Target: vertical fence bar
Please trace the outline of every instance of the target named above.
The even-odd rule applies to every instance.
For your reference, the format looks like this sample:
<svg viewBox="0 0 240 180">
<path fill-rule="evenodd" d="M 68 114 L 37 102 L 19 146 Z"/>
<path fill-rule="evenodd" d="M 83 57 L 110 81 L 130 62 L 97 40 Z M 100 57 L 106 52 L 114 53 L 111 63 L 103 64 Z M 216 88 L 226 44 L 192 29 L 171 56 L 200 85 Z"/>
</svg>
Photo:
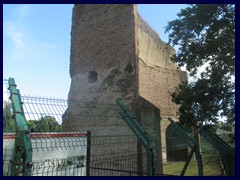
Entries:
<svg viewBox="0 0 240 180">
<path fill-rule="evenodd" d="M 142 144 L 138 138 L 137 143 L 137 168 L 138 174 L 137 172 L 138 176 L 142 176 L 143 174 L 143 164 L 142 149 Z"/>
<path fill-rule="evenodd" d="M 160 125 L 161 118 L 160 113 L 160 109 L 154 107 L 154 122 L 156 130 L 154 130 L 158 133 L 154 133 L 153 138 L 154 136 L 154 146 L 155 144 L 154 153 L 154 157 L 153 162 L 154 160 L 154 166 L 152 167 L 156 168 L 154 170 L 154 175 L 157 174 L 163 174 L 163 165 L 162 148 L 162 137 Z"/>
<path fill-rule="evenodd" d="M 195 150 L 194 148 L 196 147 L 192 148 L 189 156 L 184 166 L 180 175 L 180 176 L 184 176 L 185 173 L 190 162 L 192 157 Z"/>
<path fill-rule="evenodd" d="M 86 176 L 90 176 L 90 161 L 91 147 L 91 131 L 87 131 L 87 150 L 86 165 Z"/>
<path fill-rule="evenodd" d="M 154 161 L 154 157 L 153 150 L 150 145 L 148 141 L 148 146 L 146 150 L 147 152 L 147 175 L 150 176 L 155 176 Z"/>
<path fill-rule="evenodd" d="M 138 176 L 142 176 L 143 174 L 143 163 L 142 148 L 142 144 L 139 138 L 137 140 L 137 166 Z M 137 111 L 136 115 L 136 119 L 139 124 L 141 124 L 141 117 L 140 112 L 137 108 L 136 111 Z"/>
<path fill-rule="evenodd" d="M 195 155 L 197 160 L 198 168 L 198 172 L 199 176 L 203 176 L 203 170 L 202 157 L 200 153 L 200 151 L 199 146 L 197 146 L 195 151 Z"/>
</svg>

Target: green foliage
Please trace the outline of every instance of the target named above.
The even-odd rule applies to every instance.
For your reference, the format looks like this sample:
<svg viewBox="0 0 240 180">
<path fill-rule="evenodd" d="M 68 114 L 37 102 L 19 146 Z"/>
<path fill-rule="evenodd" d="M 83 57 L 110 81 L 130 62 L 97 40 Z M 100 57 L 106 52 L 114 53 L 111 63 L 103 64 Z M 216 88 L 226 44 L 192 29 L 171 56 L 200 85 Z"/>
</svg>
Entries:
<svg viewBox="0 0 240 180">
<path fill-rule="evenodd" d="M 235 6 L 228 4 L 200 4 L 196 5 L 191 5 L 185 9 L 182 9 L 178 16 L 179 18 L 168 23 L 166 30 L 166 32 L 170 32 L 169 39 L 169 43 L 180 46 L 179 51 L 175 57 L 171 59 L 176 62 L 181 66 L 185 65 L 190 75 L 194 80 L 189 84 L 186 83 L 179 86 L 179 87 L 172 95 L 173 101 L 180 105 L 179 113 L 180 117 L 180 122 L 186 125 L 192 126 L 196 121 L 207 122 L 218 122 L 220 117 L 225 117 L 229 123 L 233 123 L 235 120 L 235 80 L 234 82 L 235 75 Z M 198 78 L 197 77 L 198 69 L 207 64 L 208 65 Z"/>
<path fill-rule="evenodd" d="M 10 103 L 5 101 L 4 103 L 3 112 L 3 130 L 4 134 L 6 132 L 10 133 L 8 132 L 15 132 L 15 120 L 12 118 L 11 105 Z"/>
<path fill-rule="evenodd" d="M 54 117 L 50 116 L 45 116 L 38 120 L 28 120 L 27 123 L 28 127 L 31 132 L 61 132 L 62 130 L 62 126 L 58 123 Z M 12 117 L 11 104 L 8 102 L 4 102 L 3 113 L 3 131 L 6 132 L 15 132 L 16 127 L 15 125 L 15 121 Z"/>
<path fill-rule="evenodd" d="M 27 121 L 28 126 L 31 132 L 58 132 L 62 131 L 62 128 L 60 124 L 59 126 L 59 124 L 54 117 L 50 116 L 45 116 L 43 117 L 39 120 L 31 120 Z"/>
</svg>

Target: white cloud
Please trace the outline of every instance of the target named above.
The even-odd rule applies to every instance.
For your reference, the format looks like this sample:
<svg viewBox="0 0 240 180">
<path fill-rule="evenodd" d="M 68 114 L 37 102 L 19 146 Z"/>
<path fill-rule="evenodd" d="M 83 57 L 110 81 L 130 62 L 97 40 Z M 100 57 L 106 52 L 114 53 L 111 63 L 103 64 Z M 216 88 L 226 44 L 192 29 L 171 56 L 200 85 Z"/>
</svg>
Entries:
<svg viewBox="0 0 240 180">
<path fill-rule="evenodd" d="M 17 13 L 17 17 L 19 21 L 20 20 L 26 17 L 30 14 L 31 11 L 32 13 L 32 8 L 33 6 L 28 4 L 26 5 L 22 5 L 17 8 L 15 12 Z"/>
<path fill-rule="evenodd" d="M 8 51 L 12 53 L 8 55 L 13 59 L 11 60 L 21 60 L 26 59 L 29 54 L 32 50 L 33 46 L 34 48 L 32 41 L 31 43 L 30 38 L 25 31 L 21 28 L 21 24 L 19 22 L 13 21 L 9 21 L 4 23 L 4 32 L 9 39 L 8 41 L 13 43 L 13 47 L 11 47 L 10 51 Z"/>
<path fill-rule="evenodd" d="M 23 32 L 20 31 L 17 26 L 17 23 L 12 22 L 8 21 L 10 22 L 7 22 L 5 26 L 6 26 L 5 30 L 6 34 L 10 37 L 13 42 L 15 47 L 18 49 L 25 49 L 26 47 L 26 37 Z"/>
<path fill-rule="evenodd" d="M 13 43 L 13 48 L 10 49 L 11 54 L 8 55 L 14 60 L 24 61 L 41 59 L 42 58 L 46 58 L 46 51 L 49 49 L 57 48 L 55 44 L 50 42 L 42 42 L 42 40 L 37 37 L 35 37 L 27 27 L 30 27 L 30 25 L 26 23 L 26 17 L 30 16 L 32 13 L 34 9 L 32 5 L 19 5 L 11 15 L 12 15 L 7 21 L 3 22 L 3 25 L 4 33 L 9 39 L 5 40 Z"/>
<path fill-rule="evenodd" d="M 5 42 L 11 42 L 13 45 L 10 50 L 11 54 L 8 55 L 14 60 L 17 60 L 23 58 L 25 58 L 30 51 L 31 51 L 32 45 L 30 42 L 30 36 L 26 28 L 25 18 L 29 15 L 31 10 L 30 5 L 17 5 L 17 6 L 12 13 L 11 11 L 11 16 L 4 18 L 7 19 L 3 24 L 3 28 L 4 34 L 6 38 Z"/>
</svg>

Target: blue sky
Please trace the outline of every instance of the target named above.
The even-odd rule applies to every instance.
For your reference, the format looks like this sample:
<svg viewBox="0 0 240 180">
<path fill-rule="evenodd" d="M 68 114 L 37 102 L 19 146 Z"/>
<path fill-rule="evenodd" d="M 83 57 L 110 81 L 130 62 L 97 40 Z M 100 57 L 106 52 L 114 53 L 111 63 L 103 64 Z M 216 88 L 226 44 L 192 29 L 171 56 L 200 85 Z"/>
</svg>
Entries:
<svg viewBox="0 0 240 180">
<path fill-rule="evenodd" d="M 3 7 L 3 78 L 7 79 L 7 78 L 11 77 L 15 78 L 16 83 L 22 95 L 30 95 L 46 97 L 54 97 L 66 99 L 70 88 L 70 83 L 71 81 L 69 73 L 70 55 L 70 38 L 71 26 L 72 4 L 63 4 L 59 5 L 55 4 L 51 5 L 24 4 L 14 5 L 5 4 Z M 147 21 L 154 30 L 158 33 L 162 40 L 168 41 L 168 35 L 163 33 L 168 22 L 177 18 L 177 14 L 181 8 L 187 7 L 187 5 L 179 4 L 175 5 L 159 4 L 139 4 L 138 9 L 139 13 L 145 21 Z"/>
</svg>

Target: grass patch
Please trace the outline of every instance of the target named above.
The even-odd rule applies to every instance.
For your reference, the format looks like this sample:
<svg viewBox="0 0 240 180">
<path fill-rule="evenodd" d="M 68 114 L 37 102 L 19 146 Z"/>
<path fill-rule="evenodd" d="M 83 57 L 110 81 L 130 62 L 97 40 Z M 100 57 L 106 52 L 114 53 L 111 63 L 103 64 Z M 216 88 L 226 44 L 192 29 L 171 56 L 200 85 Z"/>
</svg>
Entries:
<svg viewBox="0 0 240 180">
<path fill-rule="evenodd" d="M 209 156 L 203 156 L 203 175 L 206 176 L 221 176 L 221 169 L 217 161 L 211 157 Z M 174 175 L 180 175 L 185 164 L 185 161 L 177 161 L 173 162 L 167 162 L 163 163 L 163 174 Z M 184 176 L 198 176 L 198 170 L 197 161 L 193 159 L 192 159 L 189 164 Z"/>
</svg>

